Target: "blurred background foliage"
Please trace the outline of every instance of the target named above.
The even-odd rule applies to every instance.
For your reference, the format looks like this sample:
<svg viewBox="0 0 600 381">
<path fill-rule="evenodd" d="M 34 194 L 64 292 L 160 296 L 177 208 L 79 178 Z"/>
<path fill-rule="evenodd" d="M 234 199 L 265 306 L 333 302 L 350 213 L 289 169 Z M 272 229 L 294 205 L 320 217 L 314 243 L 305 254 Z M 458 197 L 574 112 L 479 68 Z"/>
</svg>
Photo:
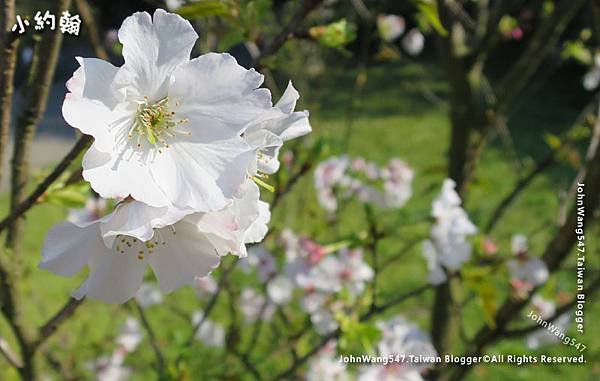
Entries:
<svg viewBox="0 0 600 381">
<path fill-rule="evenodd" d="M 314 133 L 286 147 L 295 157 L 294 164 L 283 168 L 273 181 L 279 190 L 306 163 L 313 165 L 333 155 L 361 156 L 382 165 L 394 157 L 402 157 L 415 171 L 414 196 L 402 210 L 376 210 L 377 219 L 388 232 L 379 244 L 383 259 L 394 257 L 407 242 L 428 237 L 430 204 L 447 172 L 447 161 L 451 135 L 451 90 L 439 52 L 439 37 L 448 33 L 432 1 L 366 0 L 362 1 L 326 0 L 306 17 L 278 52 L 260 61 L 260 70 L 277 100 L 290 78 L 301 95 L 301 108 L 309 109 Z M 599 38 L 590 2 L 578 12 L 525 87 L 512 101 L 504 120 L 482 154 L 465 197 L 465 210 L 482 231 L 498 204 L 539 161 L 550 155 L 557 162 L 538 176 L 514 202 L 488 237 L 497 242 L 499 258 L 510 257 L 510 237 L 518 232 L 528 235 L 532 252 L 541 253 L 553 235 L 572 180 L 581 166 L 595 116 L 597 90 L 583 82 L 594 68 Z M 190 20 L 200 35 L 192 56 L 211 51 L 231 52 L 242 65 L 250 68 L 274 36 L 291 24 L 304 1 L 280 0 L 116 1 L 88 0 L 102 45 L 114 65 L 123 64 L 116 32 L 124 18 L 137 11 L 149 11 L 166 7 Z M 252 379 L 235 356 L 224 349 L 206 348 L 199 341 L 189 345 L 190 313 L 203 305 L 189 287 L 167 297 L 164 305 L 147 311 L 166 359 L 169 375 L 178 380 L 221 379 Z M 23 244 L 21 298 L 26 301 L 23 314 L 34 326 L 43 324 L 85 276 L 64 280 L 36 268 L 45 231 L 65 216 L 69 207 L 82 206 L 90 189 L 78 185 L 67 189 L 60 183 L 48 191 L 47 201 L 28 213 L 26 238 Z M 88 300 L 43 348 L 44 358 L 38 365 L 50 379 L 94 379 L 86 364 L 113 350 L 114 339 L 126 316 L 136 313 L 132 305 L 113 306 Z M 365 237 L 369 229 L 361 203 L 350 201 L 332 221 L 317 203 L 310 171 L 280 200 L 271 225 L 276 233 L 287 226 L 326 245 L 351 237 Z M 36 171 L 30 184 L 43 177 L 76 137 L 74 131 L 61 120 L 60 107 L 65 91 L 64 84 L 77 66 L 75 56 L 96 56 L 88 26 L 84 21 L 80 35 L 65 37 L 46 113 L 38 128 L 33 160 Z M 514 380 L 597 380 L 600 376 L 600 328 L 591 320 L 600 314 L 598 303 L 588 299 L 585 341 L 587 366 L 513 366 L 504 364 L 479 366 L 465 379 Z M 486 80 L 493 83 L 502 77 L 520 56 L 534 32 L 556 5 L 553 0 L 522 1 L 498 22 L 500 39 L 486 61 Z M 384 298 L 409 291 L 425 283 L 427 270 L 417 244 L 382 271 L 379 294 Z M 463 312 L 464 334 L 469 338 L 489 319 L 508 292 L 506 273 L 486 273 L 487 293 L 472 292 L 478 302 L 468 304 Z M 413 55 L 400 38 L 387 40 L 376 23 L 378 15 L 402 15 L 406 32 L 416 27 L 425 38 L 422 51 Z M 574 255 L 540 292 L 555 301 L 562 294 L 573 294 L 575 282 Z M 17 94 L 14 111 L 20 110 L 19 91 L 25 84 L 32 46 L 39 34 L 31 29 L 21 37 L 15 81 Z M 399 313 L 427 328 L 430 324 L 429 312 L 434 295 L 426 294 L 386 313 L 391 316 Z M 146 343 L 125 361 L 134 371 L 133 380 L 155 380 L 153 349 Z M 278 356 L 253 358 L 257 367 L 267 375 L 279 372 L 295 355 L 285 352 Z M 521 337 L 490 346 L 490 353 L 530 354 Z M 47 9 L 49 0 L 18 0 L 16 13 L 23 16 Z M 216 307 L 212 319 L 230 327 L 236 318 L 229 310 L 227 294 Z M 290 311 L 291 321 L 274 320 L 274 332 L 295 332 L 305 321 Z M 588 240 L 587 274 L 598 274 L 597 240 Z M 256 353 L 267 353 L 273 344 L 282 344 L 283 337 L 265 335 L 258 339 Z M 256 280 L 241 272 L 233 274 L 234 293 Z M 536 353 L 572 355 L 570 347 L 557 344 L 539 349 Z M 0 368 L 0 380 L 17 379 L 17 373 L 3 364 Z M 249 341 L 250 330 L 243 327 L 227 340 Z M 487 1 L 459 1 L 470 12 Z M 298 343 L 299 352 L 309 349 L 314 336 Z M 8 198 L 5 185 L 0 211 L 7 212 Z M 589 237 L 598 237 L 598 226 L 590 223 Z M 272 237 L 265 245 L 280 255 Z M 4 320 L 0 320 L 0 333 L 9 331 Z M 481 244 L 476 241 L 476 258 L 481 258 Z M 355 342 L 348 347 L 365 349 Z M 234 260 L 226 258 L 225 267 Z M 262 192 L 267 199 L 275 196 Z"/>
</svg>

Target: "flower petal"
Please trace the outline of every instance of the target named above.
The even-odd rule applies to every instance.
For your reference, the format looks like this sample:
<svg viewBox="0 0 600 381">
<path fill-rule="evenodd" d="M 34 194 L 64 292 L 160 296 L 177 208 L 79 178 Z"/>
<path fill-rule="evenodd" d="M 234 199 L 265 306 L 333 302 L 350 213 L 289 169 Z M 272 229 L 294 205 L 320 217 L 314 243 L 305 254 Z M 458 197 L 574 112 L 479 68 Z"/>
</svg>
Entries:
<svg viewBox="0 0 600 381">
<path fill-rule="evenodd" d="M 118 235 L 123 235 L 135 237 L 144 242 L 150 240 L 154 234 L 154 229 L 162 228 L 174 224 L 193 211 L 185 211 L 170 207 L 152 207 L 141 202 L 137 201 L 126 201 L 119 204 L 109 218 L 100 225 L 101 232 L 104 239 Z"/>
<path fill-rule="evenodd" d="M 158 247 L 156 251 L 148 256 L 148 261 L 158 280 L 160 288 L 163 293 L 169 293 L 182 286 L 193 283 L 196 277 L 202 277 L 208 275 L 220 262 L 220 258 L 210 243 L 197 228 L 194 224 L 189 223 L 185 219 L 174 226 L 176 235 L 166 228 L 160 232 L 165 244 Z"/>
<path fill-rule="evenodd" d="M 140 96 L 147 96 L 154 102 L 165 95 L 170 76 L 177 66 L 189 60 L 191 51 L 198 36 L 189 22 L 178 15 L 166 12 L 161 9 L 157 9 L 152 18 L 147 12 L 138 12 L 125 19 L 118 33 L 119 40 L 123 45 L 123 56 L 125 60 L 125 64 L 119 74 L 119 81 L 132 81 Z"/>
<path fill-rule="evenodd" d="M 221 54 L 209 53 L 196 58 L 181 66 L 173 73 L 173 81 L 169 89 L 169 96 L 177 100 L 181 100 L 180 108 L 176 111 L 178 117 L 188 118 L 195 134 L 197 129 L 202 128 L 209 130 L 214 129 L 211 124 L 205 124 L 195 123 L 195 119 L 203 120 L 207 117 L 216 121 L 224 123 L 228 126 L 233 134 L 241 132 L 242 128 L 272 107 L 270 92 L 266 89 L 257 89 L 263 83 L 263 76 L 252 69 L 248 70 L 239 65 L 233 57 L 225 53 Z"/>
<path fill-rule="evenodd" d="M 65 276 L 71 276 L 78 272 L 84 267 L 88 260 L 89 253 L 99 237 L 97 224 L 92 224 L 85 227 L 80 227 L 70 222 L 65 221 L 55 226 L 47 233 L 42 250 L 42 259 L 39 268 L 47 269 L 58 275 Z"/>
<path fill-rule="evenodd" d="M 150 169 L 152 176 L 160 185 L 164 193 L 175 206 L 182 208 L 190 208 L 198 212 L 206 212 L 222 209 L 235 194 L 246 178 L 246 173 L 255 154 L 241 137 L 231 139 L 211 144 L 202 144 L 182 143 L 174 144 L 161 154 L 157 155 L 150 165 Z"/>
<path fill-rule="evenodd" d="M 138 259 L 136 255 L 118 253 L 115 250 L 107 249 L 99 238 L 100 245 L 95 245 L 94 250 L 90 251 L 89 265 L 89 276 L 86 282 L 85 294 L 92 299 L 97 299 L 109 303 L 123 303 L 134 296 L 142 283 L 143 277 L 146 267 L 146 261 Z"/>
<path fill-rule="evenodd" d="M 147 166 L 142 165 L 137 159 L 131 157 L 129 161 L 126 154 L 114 157 L 109 154 L 101 152 L 96 147 L 94 143 L 91 148 L 87 151 L 83 159 L 83 176 L 85 180 L 90 182 L 93 189 L 104 198 L 125 198 L 130 195 L 133 198 L 155 207 L 162 207 L 171 204 L 155 180 L 152 176 Z"/>
</svg>

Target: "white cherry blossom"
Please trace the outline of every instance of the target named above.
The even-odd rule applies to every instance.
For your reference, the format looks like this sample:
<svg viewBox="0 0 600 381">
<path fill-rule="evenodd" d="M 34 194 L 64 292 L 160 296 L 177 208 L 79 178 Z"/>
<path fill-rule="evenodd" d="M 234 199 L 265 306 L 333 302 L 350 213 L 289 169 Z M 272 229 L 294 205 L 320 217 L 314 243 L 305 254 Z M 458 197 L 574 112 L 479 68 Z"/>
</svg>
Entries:
<svg viewBox="0 0 600 381">
<path fill-rule="evenodd" d="M 123 45 L 124 66 L 116 67 L 102 60 L 79 58 L 80 67 L 67 84 L 69 91 L 63 105 L 63 115 L 68 123 L 82 132 L 94 136 L 94 143 L 83 159 L 83 176 L 101 196 L 106 198 L 131 197 L 151 206 L 160 207 L 172 205 L 197 212 L 215 211 L 224 208 L 234 196 L 246 177 L 248 169 L 256 154 L 240 135 L 252 123 L 273 112 L 269 90 L 257 88 L 263 83 L 263 76 L 253 70 L 245 70 L 230 55 L 210 53 L 190 60 L 190 53 L 198 36 L 187 20 L 159 9 L 152 16 L 144 12 L 138 12 L 124 20 L 118 34 L 119 40 Z"/>
<path fill-rule="evenodd" d="M 259 318 L 266 321 L 270 321 L 275 311 L 275 306 L 261 294 L 260 294 L 251 288 L 245 288 L 241 291 L 239 303 L 240 303 L 240 308 L 247 324 L 251 324 Z"/>
<path fill-rule="evenodd" d="M 277 305 L 281 305 L 289 302 L 292 298 L 293 288 L 294 286 L 291 280 L 285 276 L 279 275 L 269 281 L 267 285 L 267 294 L 272 302 Z"/>
<path fill-rule="evenodd" d="M 530 256 L 528 253 L 527 237 L 523 235 L 516 235 L 512 237 L 511 245 L 515 258 L 508 261 L 507 265 L 512 279 L 520 281 L 532 286 L 539 286 L 546 282 L 549 276 L 549 272 L 545 263 L 539 258 Z"/>
<path fill-rule="evenodd" d="M 206 297 L 215 293 L 218 287 L 217 283 L 211 275 L 200 277 L 196 277 L 193 284 L 196 294 L 199 299 L 202 299 Z"/>
<path fill-rule="evenodd" d="M 556 336 L 553 332 L 546 327 L 541 326 L 541 327 L 532 333 L 526 336 L 526 343 L 527 347 L 533 350 L 545 345 L 560 342 L 560 338 Z M 554 302 L 537 295 L 532 296 L 531 306 L 534 314 L 545 320 L 547 320 L 554 316 L 556 311 L 556 306 Z M 548 322 L 556 327 L 558 331 L 563 333 L 567 330 L 571 320 L 570 313 L 567 312 L 557 317 L 553 322 Z"/>
<path fill-rule="evenodd" d="M 240 256 L 246 256 L 245 244 L 262 238 L 266 231 L 266 223 L 269 218 L 268 207 L 262 209 L 258 187 L 248 179 L 242 186 L 231 204 L 225 209 L 215 212 L 190 214 L 189 210 L 180 210 L 168 207 L 156 208 L 134 201 L 127 200 L 119 204 L 111 214 L 91 223 L 80 225 L 64 222 L 56 226 L 48 233 L 42 253 L 42 267 L 64 276 L 71 276 L 87 264 L 90 270 L 89 278 L 74 295 L 78 297 L 87 296 L 113 303 L 121 303 L 134 296 L 141 284 L 147 265 L 151 267 L 157 278 L 161 291 L 167 293 L 187 284 L 192 284 L 197 277 L 206 276 L 219 264 L 221 256 L 231 253 Z"/>
<path fill-rule="evenodd" d="M 297 100 L 299 99 L 299 94 L 290 81 L 283 95 L 273 108 L 256 121 L 250 124 L 245 130 L 243 136 L 248 143 L 256 152 L 256 162 L 251 167 L 249 171 L 253 174 L 274 174 L 279 168 L 280 164 L 278 158 L 279 151 L 284 142 L 301 136 L 311 132 L 311 127 L 308 120 L 308 111 L 302 111 L 294 112 Z"/>
<path fill-rule="evenodd" d="M 347 371 L 346 364 L 342 362 L 340 362 L 336 353 L 336 344 L 335 340 L 331 340 L 308 362 L 308 369 L 305 377 L 306 381 L 321 381 L 325 380 L 332 381 L 346 381 L 351 379 Z"/>
<path fill-rule="evenodd" d="M 468 215 L 461 207 L 461 200 L 455 189 L 455 182 L 448 178 L 443 183 L 441 192 L 432 203 L 432 215 L 436 220 L 431 229 L 430 238 L 423 243 L 423 254 L 427 261 L 429 273 L 429 281 L 433 284 L 443 283 L 446 279 L 444 268 L 450 270 L 458 270 L 462 264 L 470 259 L 472 251 L 472 246 L 467 237 L 477 232 L 475 225 L 470 221 Z"/>
<path fill-rule="evenodd" d="M 382 334 L 382 338 L 378 345 L 378 352 L 379 356 L 405 356 L 406 359 L 409 355 L 431 357 L 438 355 L 426 334 L 417 326 L 400 317 L 396 317 L 386 322 L 379 322 L 378 326 Z M 358 381 L 423 381 L 421 374 L 430 365 L 414 362 L 405 362 L 401 363 L 391 362 L 386 365 L 378 364 L 364 366 L 359 369 Z"/>
<path fill-rule="evenodd" d="M 143 282 L 135 296 L 135 299 L 139 305 L 143 308 L 147 308 L 153 305 L 161 304 L 163 301 L 163 295 L 157 285 L 154 283 Z"/>
<path fill-rule="evenodd" d="M 225 331 L 224 327 L 208 319 L 203 320 L 204 312 L 202 311 L 195 311 L 192 316 L 192 325 L 197 326 L 202 320 L 202 324 L 198 329 L 194 337 L 208 347 L 217 348 L 222 348 L 225 343 Z"/>
<path fill-rule="evenodd" d="M 377 17 L 377 25 L 379 33 L 382 39 L 389 42 L 394 40 L 401 36 L 404 32 L 405 28 L 405 21 L 403 17 L 395 15 L 386 15 L 382 14 Z"/>
<path fill-rule="evenodd" d="M 116 343 L 127 352 L 134 352 L 143 339 L 143 334 L 140 326 L 137 320 L 129 315 L 126 320 L 122 326 L 119 334 L 116 339 Z"/>
<path fill-rule="evenodd" d="M 425 42 L 425 38 L 418 28 L 410 29 L 402 39 L 401 44 L 403 48 L 409 55 L 414 56 L 420 54 L 424 47 Z"/>
</svg>

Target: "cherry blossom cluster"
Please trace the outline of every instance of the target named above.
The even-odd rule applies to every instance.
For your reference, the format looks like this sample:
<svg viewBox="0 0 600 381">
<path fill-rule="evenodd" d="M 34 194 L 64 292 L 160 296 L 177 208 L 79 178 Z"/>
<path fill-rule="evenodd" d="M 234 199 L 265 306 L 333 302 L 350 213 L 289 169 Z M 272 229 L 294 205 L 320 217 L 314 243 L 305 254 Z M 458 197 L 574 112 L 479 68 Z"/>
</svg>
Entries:
<svg viewBox="0 0 600 381">
<path fill-rule="evenodd" d="M 140 11 L 125 19 L 118 33 L 125 63 L 120 68 L 100 59 L 78 57 L 79 67 L 68 82 L 62 113 L 68 124 L 95 139 L 83 159 L 83 177 L 100 197 L 116 205 L 110 214 L 102 215 L 97 204 L 91 219 L 73 212 L 70 220 L 60 223 L 49 232 L 44 243 L 41 266 L 63 276 L 72 276 L 87 265 L 89 272 L 87 280 L 73 295 L 78 298 L 86 296 L 112 303 L 123 303 L 134 296 L 142 283 L 147 266 L 152 268 L 162 292 L 167 293 L 209 274 L 220 262 L 221 257 L 230 253 L 244 258 L 247 244 L 261 241 L 265 236 L 270 216 L 268 204 L 260 200 L 259 184 L 269 188 L 267 177 L 279 169 L 278 152 L 285 141 L 311 132 L 307 111 L 294 111 L 299 94 L 290 83 L 279 101 L 273 105 L 269 89 L 260 88 L 264 77 L 252 69 L 244 69 L 231 55 L 210 53 L 190 60 L 190 54 L 198 36 L 189 22 L 177 15 L 158 9 L 152 15 Z"/>
<path fill-rule="evenodd" d="M 352 308 L 363 293 L 367 284 L 374 276 L 373 269 L 364 261 L 362 249 L 334 246 L 323 246 L 308 238 L 298 236 L 286 228 L 281 234 L 281 241 L 285 254 L 285 261 L 280 268 L 272 254 L 260 247 L 245 261 L 248 269 L 254 268 L 259 278 L 267 284 L 266 297 L 250 288 L 243 289 L 240 300 L 241 308 L 247 322 L 251 323 L 257 319 L 270 320 L 276 307 L 291 301 L 294 296 L 294 290 L 298 291 L 301 309 L 309 315 L 315 329 L 319 334 L 326 334 L 338 328 L 336 314 L 343 313 Z"/>
<path fill-rule="evenodd" d="M 352 159 L 346 156 L 333 156 L 318 165 L 315 170 L 314 177 L 314 183 L 319 203 L 323 208 L 330 212 L 336 211 L 338 207 L 338 200 L 356 197 L 362 202 L 372 204 L 384 208 L 401 208 L 412 195 L 412 181 L 415 173 L 406 163 L 397 158 L 391 159 L 386 166 L 381 167 L 360 157 Z"/>
<path fill-rule="evenodd" d="M 511 279 L 511 286 L 517 297 L 526 297 L 532 289 L 545 283 L 549 276 L 549 272 L 545 263 L 540 259 L 529 254 L 527 236 L 520 234 L 512 236 L 511 243 L 511 248 L 514 258 L 509 260 L 507 264 Z"/>
<path fill-rule="evenodd" d="M 387 363 L 364 364 L 359 367 L 357 374 L 352 373 L 345 363 L 340 361 L 340 357 L 336 352 L 336 342 L 332 340 L 325 345 L 309 363 L 305 379 L 309 381 L 318 380 L 329 380 L 344 381 L 348 380 L 369 381 L 399 381 L 403 380 L 418 381 L 424 380 L 423 376 L 432 363 L 408 360 L 412 354 L 416 359 L 433 358 L 437 353 L 426 334 L 416 325 L 407 321 L 402 317 L 398 316 L 386 321 L 381 321 L 376 325 L 382 335 L 377 347 L 377 356 L 391 360 Z"/>
<path fill-rule="evenodd" d="M 470 220 L 467 214 L 461 206 L 461 198 L 455 190 L 456 183 L 452 180 L 447 178 L 443 183 L 441 193 L 433 200 L 431 216 L 436 220 L 430 231 L 430 238 L 423 243 L 423 255 L 426 259 L 429 272 L 428 278 L 430 282 L 435 285 L 443 283 L 447 280 L 447 271 L 455 271 L 461 268 L 463 264 L 471 258 L 472 252 L 472 245 L 466 238 L 477 233 L 477 228 Z"/>
</svg>

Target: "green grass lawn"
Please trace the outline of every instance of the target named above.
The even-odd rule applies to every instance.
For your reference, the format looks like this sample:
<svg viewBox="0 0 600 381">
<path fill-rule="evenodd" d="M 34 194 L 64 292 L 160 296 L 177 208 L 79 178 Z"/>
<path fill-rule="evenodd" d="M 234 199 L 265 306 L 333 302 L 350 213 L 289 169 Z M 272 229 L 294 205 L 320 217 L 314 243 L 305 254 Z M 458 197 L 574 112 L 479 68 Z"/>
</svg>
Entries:
<svg viewBox="0 0 600 381">
<path fill-rule="evenodd" d="M 416 173 L 413 197 L 401 211 L 377 210 L 378 222 L 391 233 L 379 243 L 382 258 L 394 256 L 407 242 L 427 235 L 430 204 L 445 176 L 448 135 L 447 105 L 442 101 L 448 95 L 439 68 L 431 66 L 399 65 L 369 69 L 366 85 L 355 106 L 353 122 L 347 152 L 383 164 L 393 157 L 400 157 L 413 167 Z M 466 205 L 471 218 L 479 227 L 486 223 L 489 214 L 531 162 L 521 137 L 536 148 L 532 150 L 535 159 L 546 151 L 543 134 L 546 129 L 564 128 L 578 111 L 576 100 L 561 103 L 561 109 L 553 108 L 552 113 L 566 116 L 552 128 L 545 123 L 553 115 L 544 115 L 542 123 L 534 125 L 526 117 L 542 106 L 536 103 L 522 107 L 511 123 L 519 158 L 525 162 L 525 169 L 516 170 L 512 154 L 504 145 L 495 143 L 486 151 Z M 38 326 L 64 303 L 70 290 L 78 287 L 85 274 L 69 279 L 57 277 L 37 267 L 44 235 L 49 228 L 65 216 L 66 211 L 56 206 L 44 204 L 36 207 L 28 214 L 26 238 L 22 255 L 24 281 L 20 290 L 25 319 L 31 327 Z M 85 362 L 112 351 L 114 338 L 126 316 L 136 312 L 129 306 L 113 306 L 93 301 L 87 301 L 70 320 L 42 348 L 78 374 L 85 373 Z M 539 255 L 552 235 L 559 205 L 558 191 L 570 183 L 573 171 L 559 166 L 538 178 L 512 206 L 491 236 L 499 243 L 498 256 L 510 256 L 510 236 L 522 232 L 530 236 L 531 251 Z M 202 307 L 191 288 L 184 288 L 167 297 L 164 307 L 151 307 L 147 312 L 168 359 L 183 351 L 190 379 L 213 379 L 224 370 L 233 376 L 242 369 L 236 359 L 217 350 L 204 348 L 198 341 L 190 348 L 183 346 L 191 328 L 188 319 L 173 311 L 191 312 Z M 318 207 L 310 175 L 302 179 L 274 212 L 272 225 L 279 229 L 286 226 L 326 243 L 335 242 L 353 232 L 365 230 L 364 214 L 360 205 L 351 201 L 341 212 L 338 225 L 331 226 L 323 210 Z M 330 154 L 339 154 L 348 125 L 346 117 L 356 72 L 347 70 L 319 81 L 299 84 L 305 106 L 311 110 L 314 133 L 304 140 L 325 139 Z M 586 313 L 587 321 L 585 338 L 587 366 L 529 366 L 489 365 L 477 367 L 468 380 L 596 380 L 600 378 L 600 329 L 591 319 L 600 315 L 600 306 L 589 298 Z M 426 267 L 417 245 L 400 259 L 381 270 L 379 295 L 381 299 L 406 292 L 426 283 Z M 399 306 L 381 318 L 400 313 L 428 330 L 432 294 L 428 293 Z M 126 360 L 135 371 L 134 380 L 152 380 L 154 358 L 150 345 L 145 340 L 139 350 Z M 542 291 L 549 296 L 562 291 L 574 293 L 575 271 L 565 270 Z M 464 310 L 465 335 L 471 335 L 484 324 L 483 311 L 476 302 Z M 270 375 L 283 368 L 282 361 L 289 361 L 290 353 L 255 361 L 260 370 Z M 489 350 L 493 353 L 529 354 L 521 338 L 500 343 Z M 588 275 L 598 268 L 598 243 L 588 240 Z M 560 343 L 542 348 L 536 354 L 573 355 L 575 350 Z M 265 329 L 257 345 L 259 349 L 278 342 L 271 329 Z M 227 297 L 217 307 L 212 319 L 226 323 Z M 14 380 L 17 376 L 3 364 L 0 369 L 0 380 Z M 499 272 L 489 280 L 503 286 L 508 275 Z M 236 273 L 234 285 L 252 281 L 245 275 Z M 249 327 L 242 325 L 240 340 L 249 340 Z M 45 361 L 40 361 L 43 372 L 55 377 Z M 565 264 L 570 268 L 576 266 L 574 253 Z M 587 232 L 590 237 L 598 234 L 597 226 Z M 299 317 L 290 324 L 301 326 L 303 317 Z M 0 320 L 0 332 L 8 332 L 4 322 Z M 3 196 L 1 212 L 5 212 L 7 198 Z M 285 331 L 286 327 L 279 322 L 274 329 Z M 560 95 L 552 93 L 549 99 L 557 99 Z M 568 331 L 580 340 L 573 328 Z M 310 84 L 311 90 L 302 91 Z"/>
</svg>

